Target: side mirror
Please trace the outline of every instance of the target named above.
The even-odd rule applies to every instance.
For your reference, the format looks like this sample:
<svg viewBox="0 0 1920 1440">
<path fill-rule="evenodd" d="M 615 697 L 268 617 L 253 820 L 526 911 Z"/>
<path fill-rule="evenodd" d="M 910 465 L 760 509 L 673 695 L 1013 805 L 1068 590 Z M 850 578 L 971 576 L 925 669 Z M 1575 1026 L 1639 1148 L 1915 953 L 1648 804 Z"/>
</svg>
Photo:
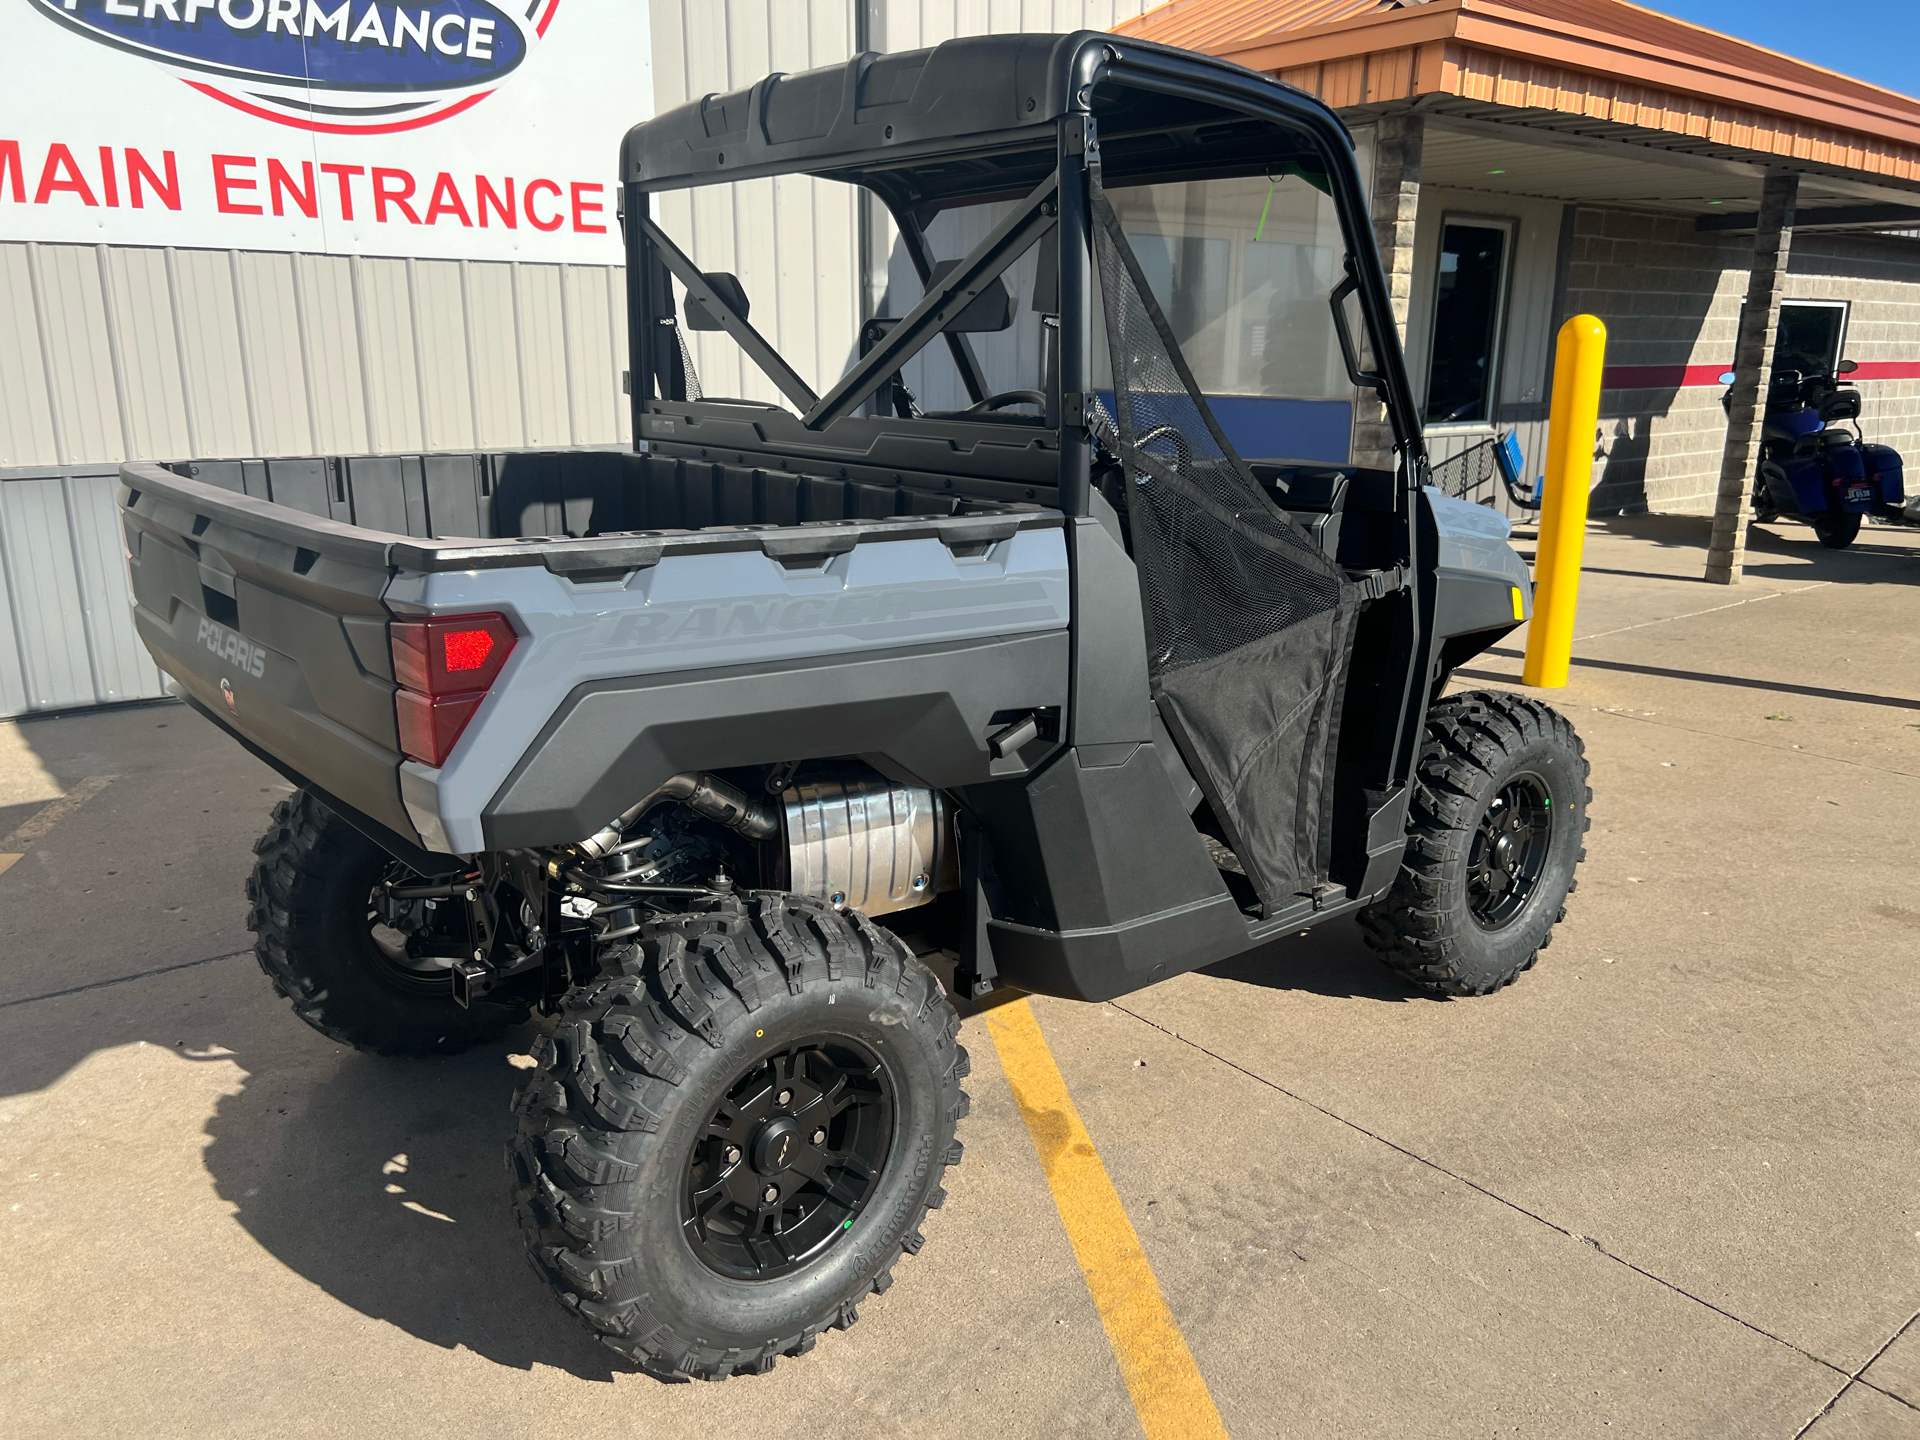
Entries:
<svg viewBox="0 0 1920 1440">
<path fill-rule="evenodd" d="M 1850 360 L 1841 360 L 1836 367 L 1836 373 L 1840 375 L 1852 374 L 1859 368 L 1857 362 Z"/>
<path fill-rule="evenodd" d="M 702 278 L 719 302 L 730 309 L 742 320 L 748 319 L 750 304 L 744 288 L 736 276 L 728 272 L 702 272 Z M 689 331 L 720 331 L 725 328 L 721 319 L 703 301 L 688 295 L 684 308 L 684 322 Z"/>
<path fill-rule="evenodd" d="M 1010 328 L 1014 322 L 1012 298 L 1003 280 L 997 276 L 984 286 L 966 308 L 947 322 L 942 331 L 949 334 L 994 333 Z M 961 262 L 957 260 L 941 260 L 933 265 L 928 284 L 929 290 L 944 280 Z"/>
<path fill-rule="evenodd" d="M 1734 384 L 1737 378 L 1736 372 L 1730 370 L 1722 373 L 1718 378 L 1718 383 L 1727 386 Z"/>
</svg>

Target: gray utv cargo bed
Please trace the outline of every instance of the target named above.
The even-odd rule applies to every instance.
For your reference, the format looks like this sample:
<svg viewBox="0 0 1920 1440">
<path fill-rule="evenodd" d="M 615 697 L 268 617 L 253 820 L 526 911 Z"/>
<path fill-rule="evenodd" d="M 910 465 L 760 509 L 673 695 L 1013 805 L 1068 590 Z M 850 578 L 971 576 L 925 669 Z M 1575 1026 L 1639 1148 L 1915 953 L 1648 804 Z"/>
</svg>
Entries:
<svg viewBox="0 0 1920 1440">
<path fill-rule="evenodd" d="M 1024 772 L 1019 754 L 995 758 L 984 741 L 996 712 L 1065 706 L 1067 678 L 1068 568 L 1059 512 L 1026 502 L 617 452 L 587 451 L 130 464 L 121 469 L 138 629 L 186 696 L 278 767 L 414 846 L 460 854 L 582 838 L 667 774 L 692 735 L 744 765 L 788 757 L 759 755 L 771 727 L 796 755 L 865 753 L 940 787 Z M 400 754 L 387 623 L 394 616 L 505 613 L 518 635 L 512 654 L 447 763 L 433 769 Z"/>
</svg>

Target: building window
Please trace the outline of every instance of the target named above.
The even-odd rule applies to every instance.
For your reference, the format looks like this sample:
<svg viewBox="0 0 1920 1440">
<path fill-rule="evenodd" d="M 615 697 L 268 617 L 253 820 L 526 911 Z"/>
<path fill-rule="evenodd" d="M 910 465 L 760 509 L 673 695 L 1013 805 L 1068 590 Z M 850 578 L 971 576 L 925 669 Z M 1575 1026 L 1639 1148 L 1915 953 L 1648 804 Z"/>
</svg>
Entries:
<svg viewBox="0 0 1920 1440">
<path fill-rule="evenodd" d="M 1426 414 L 1428 424 L 1487 424 L 1493 420 L 1511 224 L 1495 221 L 1448 221 L 1443 227 L 1435 293 Z"/>
<path fill-rule="evenodd" d="M 1848 303 L 1841 301 L 1787 301 L 1782 303 L 1774 347 L 1773 376 L 1792 370 L 1803 375 L 1832 375 L 1841 357 L 1848 317 Z"/>
</svg>

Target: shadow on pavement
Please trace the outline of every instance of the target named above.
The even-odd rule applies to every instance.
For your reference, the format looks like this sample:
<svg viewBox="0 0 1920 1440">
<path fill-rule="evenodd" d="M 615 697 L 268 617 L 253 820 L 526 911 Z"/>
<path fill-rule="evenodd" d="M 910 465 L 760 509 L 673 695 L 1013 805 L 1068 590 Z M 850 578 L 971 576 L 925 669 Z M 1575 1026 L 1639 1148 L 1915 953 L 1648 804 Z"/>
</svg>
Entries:
<svg viewBox="0 0 1920 1440">
<path fill-rule="evenodd" d="M 1575 656 L 1570 662 L 1573 666 L 1790 694 L 1862 704 L 1920 710 L 1920 700 L 1900 697 L 1733 676 L 1711 672 L 1684 670 Z M 1490 647 L 1486 653 L 1519 660 L 1524 658 L 1524 652 L 1503 647 Z M 1502 680 L 1507 678 L 1485 672 L 1459 669 L 1454 674 L 1476 678 Z"/>
<path fill-rule="evenodd" d="M 309 1058 L 283 1067 L 271 1053 L 235 1057 L 250 1073 L 241 1091 L 223 1098 L 209 1122 L 204 1162 L 220 1197 L 235 1207 L 234 1219 L 273 1256 L 340 1302 L 439 1347 L 461 1347 L 516 1370 L 545 1364 L 584 1379 L 609 1381 L 618 1362 L 556 1304 L 550 1291 L 525 1261 L 501 1159 L 512 1122 L 507 1107 L 516 1074 L 504 1057 L 526 1043 L 524 1035 L 448 1060 L 390 1060 L 349 1052 L 316 1067 Z"/>
<path fill-rule="evenodd" d="M 1305 936 L 1293 935 L 1201 969 L 1196 973 L 1269 989 L 1303 991 L 1335 998 L 1352 998 L 1394 1002 L 1426 1001 L 1434 998 L 1400 980 L 1366 947 L 1356 919 L 1349 917 L 1317 926 Z"/>
<path fill-rule="evenodd" d="M 1912 533 L 1898 528 L 1866 527 L 1853 545 L 1841 551 L 1822 547 L 1810 527 L 1799 521 L 1751 522 L 1747 534 L 1747 558 L 1742 571 L 1750 577 L 1816 583 L 1878 583 L 1920 580 L 1920 570 L 1868 562 L 1920 558 L 1920 547 L 1905 542 Z M 1668 550 L 1697 550 L 1701 569 L 1671 574 L 1648 571 L 1609 571 L 1591 566 L 1596 572 L 1678 582 L 1701 581 L 1711 527 L 1711 516 L 1644 514 L 1593 518 L 1592 526 L 1607 534 L 1649 542 Z M 1767 563 L 1770 556 L 1787 563 Z"/>
</svg>

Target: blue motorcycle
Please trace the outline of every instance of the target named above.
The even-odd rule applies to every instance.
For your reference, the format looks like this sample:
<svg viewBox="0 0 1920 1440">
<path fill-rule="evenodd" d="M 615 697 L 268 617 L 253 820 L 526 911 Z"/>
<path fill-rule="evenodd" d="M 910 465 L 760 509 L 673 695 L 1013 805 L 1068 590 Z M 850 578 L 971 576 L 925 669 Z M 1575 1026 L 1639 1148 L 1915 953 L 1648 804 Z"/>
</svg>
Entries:
<svg viewBox="0 0 1920 1440">
<path fill-rule="evenodd" d="M 1840 361 L 1835 373 L 1807 375 L 1793 370 L 1777 371 L 1770 380 L 1762 424 L 1762 458 L 1753 496 L 1756 518 L 1764 524 L 1787 514 L 1805 520 L 1824 547 L 1842 550 L 1853 543 L 1866 514 L 1897 521 L 1903 518 L 1904 487 L 1902 458 L 1891 446 L 1866 443 L 1859 429 L 1861 393 L 1841 378 L 1858 369 L 1854 361 Z M 1728 371 L 1719 379 L 1730 388 L 1736 376 Z M 1730 410 L 1730 389 L 1721 401 Z M 1852 431 L 1840 427 L 1842 422 L 1853 422 Z"/>
</svg>

